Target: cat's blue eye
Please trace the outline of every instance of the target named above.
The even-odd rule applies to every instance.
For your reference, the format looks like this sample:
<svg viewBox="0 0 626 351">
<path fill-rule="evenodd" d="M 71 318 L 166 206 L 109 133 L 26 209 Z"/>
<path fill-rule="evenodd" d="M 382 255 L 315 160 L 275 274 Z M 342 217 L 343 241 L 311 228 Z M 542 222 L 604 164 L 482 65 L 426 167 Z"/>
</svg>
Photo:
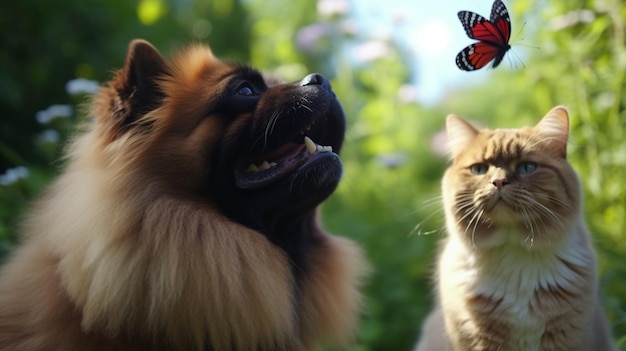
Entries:
<svg viewBox="0 0 626 351">
<path fill-rule="evenodd" d="M 537 169 L 537 165 L 535 162 L 525 161 L 526 162 L 522 162 L 517 166 L 516 171 L 519 174 L 529 174 L 533 172 Z"/>
<path fill-rule="evenodd" d="M 475 164 L 471 166 L 470 165 L 470 169 L 473 174 L 477 175 L 481 175 L 486 173 L 489 167 L 487 164 Z"/>
</svg>

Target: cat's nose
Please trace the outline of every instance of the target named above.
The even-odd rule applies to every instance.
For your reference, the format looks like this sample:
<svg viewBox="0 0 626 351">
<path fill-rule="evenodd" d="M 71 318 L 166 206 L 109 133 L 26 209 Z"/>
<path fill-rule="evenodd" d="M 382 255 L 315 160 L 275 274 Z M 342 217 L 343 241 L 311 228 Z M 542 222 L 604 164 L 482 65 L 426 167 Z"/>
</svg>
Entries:
<svg viewBox="0 0 626 351">
<path fill-rule="evenodd" d="M 501 190 L 504 186 L 509 184 L 509 183 L 506 178 L 500 178 L 492 180 L 492 184 L 499 190 Z"/>
</svg>

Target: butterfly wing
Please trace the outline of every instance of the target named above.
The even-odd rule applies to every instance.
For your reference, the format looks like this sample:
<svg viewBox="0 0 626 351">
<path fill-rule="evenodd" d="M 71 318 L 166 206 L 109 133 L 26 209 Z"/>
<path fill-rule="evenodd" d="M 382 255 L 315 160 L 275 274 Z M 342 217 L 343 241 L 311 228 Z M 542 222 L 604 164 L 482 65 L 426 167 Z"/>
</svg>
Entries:
<svg viewBox="0 0 626 351">
<path fill-rule="evenodd" d="M 501 0 L 496 0 L 494 2 L 490 16 L 490 21 L 497 29 L 501 35 L 502 39 L 502 42 L 508 44 L 510 37 L 511 30 L 510 17 L 507 8 Z"/>
<path fill-rule="evenodd" d="M 456 59 L 456 63 L 459 68 L 463 70 L 470 71 L 482 68 L 492 60 L 495 60 L 492 67 L 497 67 L 510 47 L 509 42 L 511 29 L 509 13 L 504 4 L 501 0 L 496 0 L 493 5 L 489 21 L 480 15 L 470 11 L 459 11 L 458 16 L 468 36 L 473 39 L 479 40 L 479 42 L 468 46 L 458 53 Z"/>
<path fill-rule="evenodd" d="M 469 11 L 458 11 L 458 17 L 462 24 L 465 30 L 468 37 L 472 39 L 478 39 L 476 36 L 475 27 L 480 24 L 486 22 L 490 22 L 486 18 L 476 13 Z"/>
<path fill-rule="evenodd" d="M 492 67 L 494 68 L 498 66 L 502 60 L 506 51 L 496 46 L 483 42 L 477 42 L 466 47 L 457 54 L 456 61 L 457 66 L 462 70 L 467 71 L 471 71 L 479 69 L 487 65 L 491 61 L 495 59 L 494 63 Z"/>
<path fill-rule="evenodd" d="M 495 45 L 508 45 L 508 42 L 510 34 L 510 20 L 507 13 L 506 17 L 499 17 L 496 21 L 497 25 L 478 14 L 468 11 L 459 11 L 458 16 L 467 34 L 470 38 L 491 43 Z M 500 28 L 504 29 L 502 32 Z"/>
</svg>

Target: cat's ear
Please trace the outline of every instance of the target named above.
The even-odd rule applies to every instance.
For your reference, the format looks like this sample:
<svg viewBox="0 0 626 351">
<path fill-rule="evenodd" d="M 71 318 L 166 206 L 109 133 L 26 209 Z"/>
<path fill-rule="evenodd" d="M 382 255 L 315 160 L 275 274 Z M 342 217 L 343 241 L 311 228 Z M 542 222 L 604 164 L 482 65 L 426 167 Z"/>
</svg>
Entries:
<svg viewBox="0 0 626 351">
<path fill-rule="evenodd" d="M 554 151 L 555 150 L 560 156 L 565 158 L 566 154 L 567 142 L 569 134 L 569 114 L 565 107 L 561 106 L 556 106 L 547 113 L 540 122 L 533 128 L 544 137 Z"/>
<path fill-rule="evenodd" d="M 448 147 L 452 157 L 453 158 L 457 157 L 459 153 L 468 147 L 479 132 L 477 129 L 468 122 L 455 115 L 452 114 L 447 116 L 446 121 L 446 126 L 448 142 Z"/>
</svg>

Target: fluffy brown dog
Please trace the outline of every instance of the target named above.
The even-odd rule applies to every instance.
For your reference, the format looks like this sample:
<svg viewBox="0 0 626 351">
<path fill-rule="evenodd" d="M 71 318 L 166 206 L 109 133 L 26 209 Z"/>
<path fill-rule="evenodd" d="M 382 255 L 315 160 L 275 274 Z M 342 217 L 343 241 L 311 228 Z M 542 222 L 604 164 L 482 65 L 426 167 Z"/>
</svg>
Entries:
<svg viewBox="0 0 626 351">
<path fill-rule="evenodd" d="M 342 344 L 350 339 L 361 299 L 357 291 L 362 270 L 361 252 L 351 241 L 329 235 L 318 224 L 316 207 L 334 191 L 343 172 L 338 153 L 344 139 L 344 114 L 326 78 L 315 73 L 294 84 L 268 84 L 254 68 L 215 59 L 209 48 L 195 44 L 168 62 L 148 42 L 137 40 L 131 43 L 124 68 L 94 97 L 91 112 L 95 119 L 68 149 L 68 166 L 26 218 L 23 242 L 2 271 L 0 283 L 0 350 L 311 350 L 323 340 Z"/>
</svg>

